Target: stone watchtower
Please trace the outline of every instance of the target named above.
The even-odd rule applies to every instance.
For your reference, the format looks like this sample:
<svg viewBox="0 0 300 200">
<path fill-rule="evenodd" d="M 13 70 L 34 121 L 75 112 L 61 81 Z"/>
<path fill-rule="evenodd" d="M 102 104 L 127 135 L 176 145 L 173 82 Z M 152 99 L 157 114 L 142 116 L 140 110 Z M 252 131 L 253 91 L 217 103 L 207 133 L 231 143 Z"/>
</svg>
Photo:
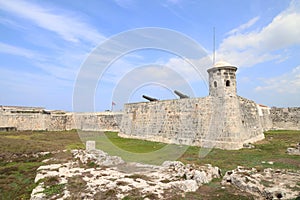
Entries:
<svg viewBox="0 0 300 200">
<path fill-rule="evenodd" d="M 233 66 L 230 64 L 226 62 L 222 61 L 215 63 L 214 67 L 207 70 L 209 74 L 209 95 L 215 97 L 236 96 L 237 93 L 236 88 L 236 75 L 237 67 Z"/>
<path fill-rule="evenodd" d="M 240 147 L 244 132 L 241 117 L 240 106 L 237 94 L 236 83 L 236 75 L 237 67 L 223 61 L 221 61 L 216 63 L 213 67 L 207 70 L 209 74 L 209 96 L 211 97 L 212 105 L 211 111 L 212 109 L 211 121 L 209 130 L 210 140 L 217 141 L 216 146 L 227 149 L 235 149 Z"/>
</svg>

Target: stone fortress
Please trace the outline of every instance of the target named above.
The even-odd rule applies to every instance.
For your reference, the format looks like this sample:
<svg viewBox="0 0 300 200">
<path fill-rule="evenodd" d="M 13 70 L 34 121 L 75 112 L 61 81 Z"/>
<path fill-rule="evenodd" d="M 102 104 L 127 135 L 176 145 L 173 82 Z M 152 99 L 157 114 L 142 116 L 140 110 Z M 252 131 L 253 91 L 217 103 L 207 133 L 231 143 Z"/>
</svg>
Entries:
<svg viewBox="0 0 300 200">
<path fill-rule="evenodd" d="M 0 130 L 38 130 L 59 131 L 77 129 L 88 131 L 118 131 L 121 137 L 134 138 L 170 143 L 182 144 L 227 149 L 241 149 L 245 143 L 251 143 L 260 140 L 264 138 L 263 131 L 274 129 L 289 129 L 300 130 L 300 108 L 270 108 L 266 106 L 260 105 L 251 100 L 238 96 L 236 88 L 236 72 L 237 68 L 226 62 L 217 62 L 213 67 L 207 70 L 209 75 L 209 96 L 201 98 L 187 98 L 168 100 L 134 103 L 129 103 L 124 105 L 123 112 L 106 112 L 84 113 L 77 113 L 61 111 L 49 111 L 42 108 L 32 107 L 0 106 Z"/>
<path fill-rule="evenodd" d="M 119 135 L 123 137 L 135 138 L 170 143 L 182 144 L 207 147 L 216 147 L 224 149 L 237 149 L 242 148 L 244 143 L 250 143 L 264 139 L 263 131 L 271 127 L 270 115 L 269 108 L 260 106 L 250 100 L 241 97 L 237 95 L 236 82 L 236 72 L 237 68 L 226 62 L 218 62 L 211 68 L 207 70 L 209 75 L 209 96 L 202 98 L 186 98 L 175 100 L 156 101 L 144 103 L 125 104 L 121 127 Z"/>
</svg>

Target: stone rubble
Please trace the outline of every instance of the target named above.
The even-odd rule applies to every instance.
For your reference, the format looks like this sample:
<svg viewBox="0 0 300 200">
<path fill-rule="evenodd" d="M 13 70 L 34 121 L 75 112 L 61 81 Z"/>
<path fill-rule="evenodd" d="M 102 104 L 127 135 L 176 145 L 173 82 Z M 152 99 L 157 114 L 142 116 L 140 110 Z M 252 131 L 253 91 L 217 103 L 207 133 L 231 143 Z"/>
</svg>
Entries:
<svg viewBox="0 0 300 200">
<path fill-rule="evenodd" d="M 295 148 L 287 148 L 287 153 L 290 155 L 300 155 L 300 143 L 298 143 Z"/>
<path fill-rule="evenodd" d="M 137 163 L 125 163 L 120 157 L 114 156 L 110 156 L 106 153 L 100 150 L 73 150 L 72 152 L 74 159 L 66 163 L 60 164 L 52 164 L 39 167 L 35 180 L 40 184 L 32 191 L 31 200 L 49 199 L 44 193 L 45 187 L 43 180 L 50 177 L 58 177 L 60 184 L 65 184 L 63 191 L 60 195 L 55 197 L 55 199 L 67 199 L 71 197 L 72 193 L 68 189 L 68 185 L 70 178 L 80 176 L 86 184 L 81 190 L 81 199 L 94 199 L 99 192 L 104 194 L 113 190 L 117 199 L 121 199 L 128 195 L 133 191 L 137 191 L 141 197 L 147 197 L 147 195 L 153 195 L 158 199 L 166 197 L 171 194 L 179 194 L 184 195 L 185 192 L 191 192 L 195 191 L 203 184 L 208 183 L 214 178 L 221 178 L 220 168 L 212 166 L 208 164 L 204 166 L 186 165 L 178 161 L 166 161 L 160 166 Z M 95 167 L 87 167 L 90 163 L 94 163 Z"/>
<path fill-rule="evenodd" d="M 245 168 L 240 166 L 235 169 L 227 172 L 223 178 L 222 183 L 224 185 L 232 185 L 243 191 L 247 192 L 253 195 L 258 199 L 294 199 L 300 196 L 300 171 L 293 172 L 286 170 L 277 170 L 269 168 L 259 171 L 254 168 Z"/>
<path fill-rule="evenodd" d="M 87 163 L 92 161 L 96 164 L 100 166 L 110 166 L 122 164 L 125 162 L 119 157 L 117 156 L 110 156 L 106 153 L 103 151 L 95 149 L 96 150 L 89 150 L 85 151 L 81 150 L 72 150 L 72 153 L 75 159 L 79 159 L 83 164 L 87 164 Z"/>
</svg>

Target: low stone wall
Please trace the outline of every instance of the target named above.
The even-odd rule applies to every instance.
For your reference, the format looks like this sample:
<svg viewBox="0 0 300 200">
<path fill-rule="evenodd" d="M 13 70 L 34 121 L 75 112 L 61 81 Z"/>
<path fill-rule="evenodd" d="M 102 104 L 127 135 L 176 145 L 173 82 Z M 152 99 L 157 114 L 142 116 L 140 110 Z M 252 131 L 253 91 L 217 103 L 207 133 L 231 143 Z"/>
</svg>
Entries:
<svg viewBox="0 0 300 200">
<path fill-rule="evenodd" d="M 280 108 L 272 107 L 270 110 L 270 118 L 272 121 L 272 129 L 291 130 L 300 130 L 300 107 L 284 108 Z"/>
<path fill-rule="evenodd" d="M 47 128 L 46 124 L 48 120 L 46 120 L 50 117 L 46 114 L 36 113 L 10 113 L 6 112 L 0 114 L 0 126 L 4 127 L 2 126 L 16 127 L 17 130 L 46 130 Z"/>
<path fill-rule="evenodd" d="M 0 110 L 0 127 L 14 127 L 18 130 L 37 130 L 60 131 L 78 129 L 88 131 L 119 131 L 119 125 L 122 117 L 122 113 L 109 112 L 87 113 L 49 112 L 42 110 L 37 111 L 35 110 L 27 110 L 17 107 L 17 109 L 5 110 L 4 109 Z"/>
<path fill-rule="evenodd" d="M 73 128 L 69 129 L 66 129 L 67 118 L 65 114 L 50 114 L 50 115 L 46 117 L 48 118 L 44 118 L 45 122 L 44 121 L 46 130 L 51 131 L 57 131 L 70 130 Z"/>
<path fill-rule="evenodd" d="M 119 131 L 119 125 L 121 121 L 123 113 L 102 112 L 98 112 L 96 113 L 72 113 L 73 121 L 73 123 L 69 123 L 70 127 L 66 127 L 69 129 L 78 129 L 88 131 Z"/>
</svg>

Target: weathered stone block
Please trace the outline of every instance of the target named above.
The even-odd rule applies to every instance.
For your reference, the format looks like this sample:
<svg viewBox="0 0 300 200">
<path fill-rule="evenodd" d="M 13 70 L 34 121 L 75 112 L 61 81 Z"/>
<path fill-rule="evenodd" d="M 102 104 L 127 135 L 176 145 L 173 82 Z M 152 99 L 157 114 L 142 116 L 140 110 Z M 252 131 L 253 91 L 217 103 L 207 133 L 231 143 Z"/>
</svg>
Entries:
<svg viewBox="0 0 300 200">
<path fill-rule="evenodd" d="M 87 151 L 91 151 L 96 150 L 96 142 L 94 141 L 86 141 L 86 149 Z"/>
</svg>

